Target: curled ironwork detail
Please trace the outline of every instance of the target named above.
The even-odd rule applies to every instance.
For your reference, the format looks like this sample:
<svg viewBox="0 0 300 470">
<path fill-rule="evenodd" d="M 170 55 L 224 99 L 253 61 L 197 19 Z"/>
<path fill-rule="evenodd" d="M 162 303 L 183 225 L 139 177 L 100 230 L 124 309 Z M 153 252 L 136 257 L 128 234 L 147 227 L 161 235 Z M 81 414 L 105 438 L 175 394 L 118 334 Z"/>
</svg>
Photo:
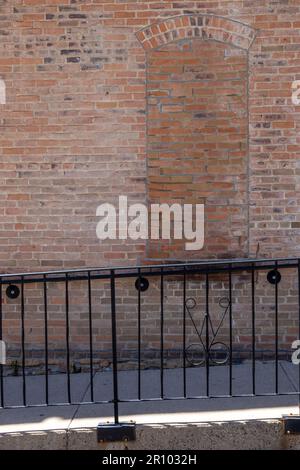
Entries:
<svg viewBox="0 0 300 470">
<path fill-rule="evenodd" d="M 230 301 L 228 297 L 224 297 L 220 298 L 219 303 L 220 308 L 223 309 L 222 315 L 217 327 L 214 327 L 209 313 L 207 311 L 204 315 L 200 329 L 199 329 L 193 316 L 192 311 L 196 308 L 197 304 L 196 300 L 191 297 L 185 300 L 185 307 L 189 317 L 190 318 L 194 328 L 199 339 L 199 343 L 190 343 L 185 350 L 185 356 L 188 363 L 193 366 L 198 366 L 202 365 L 208 361 L 215 365 L 225 365 L 228 361 L 230 357 L 230 347 L 221 341 L 218 341 L 217 337 L 230 307 Z M 209 327 L 209 341 L 208 341 L 202 337 L 206 335 L 206 327 Z"/>
</svg>

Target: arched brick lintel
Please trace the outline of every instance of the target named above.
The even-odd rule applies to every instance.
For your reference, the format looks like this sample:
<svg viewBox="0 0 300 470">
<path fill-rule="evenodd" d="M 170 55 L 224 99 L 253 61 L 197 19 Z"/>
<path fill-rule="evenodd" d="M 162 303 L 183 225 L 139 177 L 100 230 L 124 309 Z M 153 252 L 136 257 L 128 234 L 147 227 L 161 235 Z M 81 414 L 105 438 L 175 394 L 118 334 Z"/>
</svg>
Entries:
<svg viewBox="0 0 300 470">
<path fill-rule="evenodd" d="M 183 15 L 165 19 L 154 23 L 138 31 L 136 35 L 145 50 L 149 50 L 161 47 L 169 43 L 183 39 L 197 38 L 207 40 L 214 40 L 232 45 L 241 49 L 248 50 L 255 38 L 256 30 L 249 25 L 223 17 L 212 15 L 198 15 Z"/>
</svg>

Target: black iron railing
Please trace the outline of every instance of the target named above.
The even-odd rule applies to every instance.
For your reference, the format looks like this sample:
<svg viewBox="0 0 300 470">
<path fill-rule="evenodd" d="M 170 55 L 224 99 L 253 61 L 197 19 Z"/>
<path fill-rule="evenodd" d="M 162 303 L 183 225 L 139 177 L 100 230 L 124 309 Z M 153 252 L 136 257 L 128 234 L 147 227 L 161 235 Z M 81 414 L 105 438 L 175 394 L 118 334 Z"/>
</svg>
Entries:
<svg viewBox="0 0 300 470">
<path fill-rule="evenodd" d="M 119 404 L 126 402 L 244 396 L 300 395 L 300 367 L 292 358 L 292 342 L 300 338 L 300 259 L 246 259 L 206 261 L 151 266 L 108 268 L 92 268 L 0 275 L 0 338 L 7 344 L 7 364 L 0 366 L 1 408 L 51 405 L 101 403 L 114 405 L 114 422 L 119 424 Z M 59 400 L 59 393 L 63 391 L 65 399 Z"/>
</svg>

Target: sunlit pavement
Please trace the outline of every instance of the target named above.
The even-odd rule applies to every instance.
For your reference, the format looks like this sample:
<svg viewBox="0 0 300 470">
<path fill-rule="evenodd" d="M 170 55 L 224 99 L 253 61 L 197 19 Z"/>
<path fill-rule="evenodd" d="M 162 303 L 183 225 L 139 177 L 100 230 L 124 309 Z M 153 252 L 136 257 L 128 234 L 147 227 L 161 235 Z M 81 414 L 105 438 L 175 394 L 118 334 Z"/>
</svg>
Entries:
<svg viewBox="0 0 300 470">
<path fill-rule="evenodd" d="M 136 402 L 120 404 L 120 421 L 134 421 L 138 423 L 190 423 L 276 419 L 283 415 L 299 413 L 298 395 L 273 396 L 207 398 L 184 400 L 177 399 Z M 0 433 L 58 429 L 94 428 L 100 422 L 112 421 L 113 409 L 112 404 L 81 404 L 81 405 L 43 406 L 27 408 L 5 409 L 0 410 Z M 255 391 L 258 395 L 275 393 L 275 362 L 261 362 L 257 361 L 255 365 Z M 253 372 L 251 360 L 232 366 L 232 395 L 251 394 Z M 279 393 L 292 393 L 298 391 L 298 367 L 287 361 L 281 361 L 278 365 L 278 385 Z M 229 395 L 229 366 L 215 366 L 209 368 L 209 394 L 214 396 Z M 205 367 L 186 368 L 186 393 L 188 397 L 201 396 L 205 397 L 207 391 Z M 163 376 L 163 392 L 165 398 L 178 398 L 183 396 L 184 369 L 165 369 Z M 141 371 L 141 398 L 146 399 L 160 398 L 161 388 L 160 369 Z M 90 373 L 71 374 L 71 394 L 72 402 L 89 402 L 91 398 Z M 121 400 L 134 400 L 138 398 L 138 372 L 134 370 L 119 372 L 119 396 Z M 27 376 L 26 381 L 26 391 L 27 403 L 33 405 L 45 403 L 45 376 Z M 49 400 L 50 404 L 67 402 L 67 376 L 63 374 L 49 375 Z M 94 374 L 94 398 L 97 401 L 112 399 L 112 371 L 105 371 Z M 4 385 L 4 400 L 6 406 L 22 405 L 22 377 L 6 377 Z"/>
</svg>

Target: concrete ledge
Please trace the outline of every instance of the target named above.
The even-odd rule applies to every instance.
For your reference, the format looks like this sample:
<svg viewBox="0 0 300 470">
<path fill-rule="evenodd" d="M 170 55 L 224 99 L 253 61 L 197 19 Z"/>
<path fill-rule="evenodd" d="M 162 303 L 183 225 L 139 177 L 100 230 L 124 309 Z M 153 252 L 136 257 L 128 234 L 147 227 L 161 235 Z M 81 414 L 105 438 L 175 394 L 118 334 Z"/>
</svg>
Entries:
<svg viewBox="0 0 300 470">
<path fill-rule="evenodd" d="M 137 425 L 137 439 L 135 442 L 121 443 L 113 443 L 100 445 L 96 443 L 96 431 L 91 429 L 73 429 L 69 431 L 68 444 L 68 449 L 72 450 L 82 448 L 92 450 L 121 450 L 126 448 L 134 450 L 243 450 L 259 450 L 300 449 L 300 436 L 285 436 L 283 432 L 283 426 L 281 420 L 272 420 L 260 421 L 250 420 L 252 421 L 240 422 L 200 423 L 195 423 L 159 425 Z"/>
<path fill-rule="evenodd" d="M 65 450 L 68 448 L 67 441 L 67 430 L 57 430 L 53 431 L 34 431 L 26 432 L 6 433 L 0 434 L 0 450 Z"/>
<path fill-rule="evenodd" d="M 300 436 L 290 436 L 284 435 L 282 421 L 278 420 L 250 420 L 252 421 L 195 423 L 137 425 L 137 440 L 126 444 L 121 442 L 104 444 L 97 444 L 96 428 L 88 428 L 57 430 L 8 433 L 0 434 L 0 450 L 39 450 L 43 449 L 58 450 L 123 450 L 127 448 L 134 450 L 247 450 L 259 450 L 300 449 Z"/>
</svg>

